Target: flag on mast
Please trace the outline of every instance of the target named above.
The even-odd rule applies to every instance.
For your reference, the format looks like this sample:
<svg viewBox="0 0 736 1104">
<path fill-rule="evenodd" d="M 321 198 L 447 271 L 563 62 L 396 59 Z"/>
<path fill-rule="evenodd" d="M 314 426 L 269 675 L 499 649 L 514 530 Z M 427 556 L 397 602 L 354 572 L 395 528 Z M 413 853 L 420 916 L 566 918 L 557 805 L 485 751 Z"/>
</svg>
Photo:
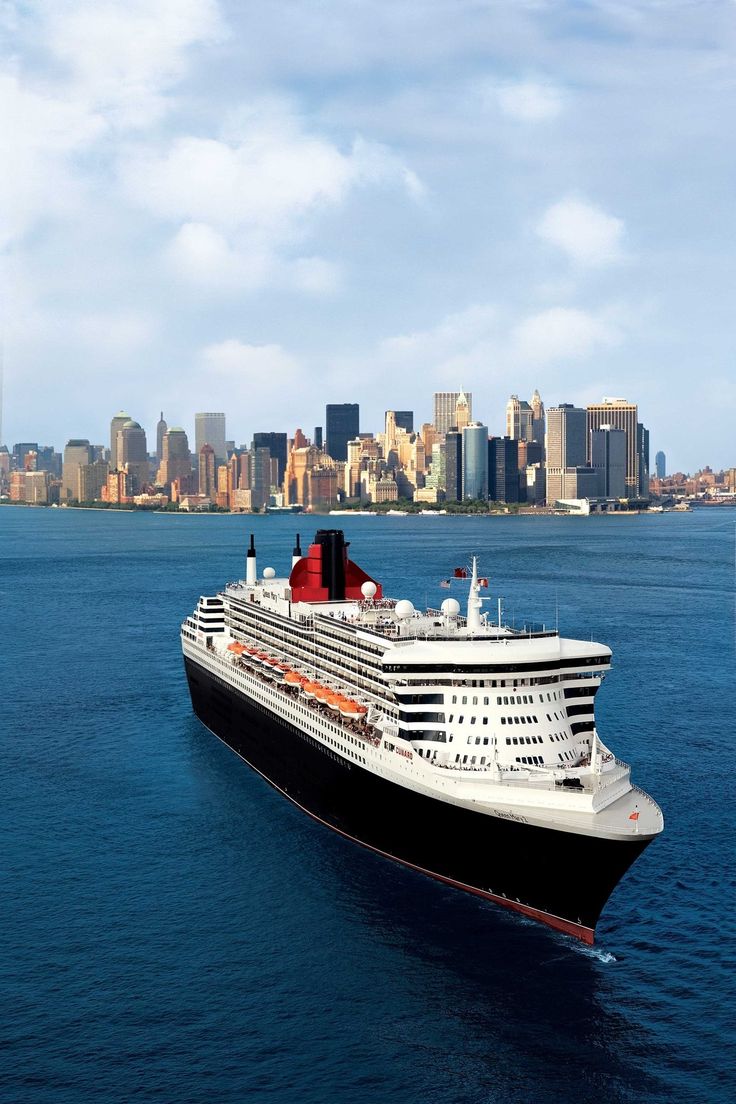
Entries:
<svg viewBox="0 0 736 1104">
<path fill-rule="evenodd" d="M 468 578 L 468 572 L 466 568 L 462 567 L 456 567 L 453 574 L 454 578 L 463 579 Z"/>
<path fill-rule="evenodd" d="M 451 583 L 450 579 L 444 579 L 440 581 L 440 587 L 446 588 L 449 589 L 451 585 Z"/>
</svg>

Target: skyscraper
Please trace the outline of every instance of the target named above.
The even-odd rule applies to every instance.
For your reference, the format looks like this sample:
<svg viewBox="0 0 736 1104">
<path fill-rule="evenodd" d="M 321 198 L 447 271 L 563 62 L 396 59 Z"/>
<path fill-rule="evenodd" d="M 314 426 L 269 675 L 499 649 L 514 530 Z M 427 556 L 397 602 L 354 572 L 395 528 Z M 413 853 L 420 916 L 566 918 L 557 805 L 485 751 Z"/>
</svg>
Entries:
<svg viewBox="0 0 736 1104">
<path fill-rule="evenodd" d="M 544 449 L 545 429 L 545 408 L 540 395 L 537 389 L 535 389 L 530 403 L 533 417 L 533 434 L 532 439 L 540 444 Z"/>
<path fill-rule="evenodd" d="M 650 495 L 649 486 L 649 431 L 642 423 L 637 423 L 637 461 L 638 483 L 638 497 L 644 500 L 648 500 Z"/>
<path fill-rule="evenodd" d="M 65 501 L 79 499 L 79 472 L 81 466 L 89 464 L 92 458 L 89 439 L 70 439 L 65 447 L 63 460 L 61 498 Z"/>
<path fill-rule="evenodd" d="M 462 389 L 458 396 L 455 407 L 455 415 L 453 424 L 457 429 L 461 431 L 472 422 L 471 411 L 471 405 L 467 395 Z"/>
<path fill-rule="evenodd" d="M 145 432 L 139 423 L 130 419 L 118 430 L 117 437 L 116 457 L 118 468 L 125 468 L 132 479 L 133 492 L 138 493 L 150 482 L 150 471 L 148 459 L 146 436 Z"/>
<path fill-rule="evenodd" d="M 601 403 L 587 405 L 587 425 L 589 437 L 592 431 L 606 425 L 622 430 L 626 433 L 627 456 L 626 473 L 626 497 L 633 499 L 640 497 L 639 459 L 641 440 L 637 431 L 638 419 L 638 406 L 622 398 L 603 398 Z"/>
<path fill-rule="evenodd" d="M 591 432 L 591 465 L 598 473 L 598 496 L 615 499 L 626 498 L 626 435 L 624 431 L 607 425 L 603 425 Z"/>
<path fill-rule="evenodd" d="M 161 411 L 159 422 L 157 424 L 157 451 L 156 455 L 158 464 L 160 464 L 163 458 L 163 440 L 168 428 L 163 416 L 163 412 Z"/>
<path fill-rule="evenodd" d="M 488 427 L 480 423 L 473 423 L 462 428 L 462 500 L 488 500 Z"/>
<path fill-rule="evenodd" d="M 216 459 L 214 447 L 210 443 L 205 443 L 200 450 L 198 456 L 199 478 L 199 494 L 209 497 L 214 501 L 216 493 Z"/>
<path fill-rule="evenodd" d="M 493 501 L 509 503 L 517 503 L 520 499 L 520 480 L 518 451 L 519 441 L 506 436 L 490 438 L 487 446 L 489 473 L 489 498 Z"/>
<path fill-rule="evenodd" d="M 204 444 L 210 444 L 214 450 L 216 461 L 225 462 L 227 458 L 226 441 L 226 421 L 224 413 L 205 413 L 195 413 L 195 449 L 198 457 Z"/>
<path fill-rule="evenodd" d="M 458 401 L 463 394 L 467 407 L 467 425 L 472 419 L 472 392 L 436 392 L 434 396 L 434 426 L 439 434 L 446 434 L 453 426 L 457 425 L 456 417 Z"/>
<path fill-rule="evenodd" d="M 113 416 L 110 426 L 110 466 L 112 471 L 118 469 L 117 444 L 117 436 L 119 431 L 126 422 L 130 421 L 130 415 L 124 411 L 120 411 Z"/>
<path fill-rule="evenodd" d="M 277 484 L 282 485 L 287 461 L 287 434 L 283 432 L 258 432 L 253 434 L 252 447 L 253 452 L 261 448 L 268 448 L 271 458 L 276 460 L 278 465 L 278 475 Z"/>
<path fill-rule="evenodd" d="M 534 417 L 532 408 L 528 402 L 519 399 L 518 395 L 513 394 L 509 399 L 506 406 L 506 436 L 513 440 L 529 442 L 533 440 L 533 425 Z"/>
<path fill-rule="evenodd" d="M 455 502 L 462 500 L 463 455 L 462 457 L 463 434 L 455 430 L 449 430 L 445 435 L 444 447 L 445 453 L 444 465 L 445 469 L 445 487 L 447 500 Z"/>
<path fill-rule="evenodd" d="M 576 497 L 577 482 L 576 469 L 587 465 L 587 420 L 586 411 L 571 404 L 562 404 L 547 411 L 546 445 L 547 479 L 547 503 L 553 505 L 558 500 Z"/>
<path fill-rule="evenodd" d="M 162 459 L 157 476 L 157 483 L 169 487 L 173 482 L 177 482 L 180 492 L 187 493 L 191 490 L 192 462 L 187 435 L 182 427 L 170 427 L 164 436 L 162 447 Z"/>
<path fill-rule="evenodd" d="M 409 433 L 413 432 L 413 428 L 414 416 L 413 411 L 405 410 L 398 410 L 394 412 L 395 414 L 395 420 L 397 428 L 403 428 Z"/>
<path fill-rule="evenodd" d="M 355 403 L 329 404 L 326 407 L 325 430 L 325 448 L 328 455 L 334 460 L 345 461 L 347 457 L 347 442 L 353 439 L 359 435 L 359 406 L 356 402 Z"/>
<path fill-rule="evenodd" d="M 657 478 L 662 479 L 666 478 L 666 456 L 664 452 L 660 450 L 655 454 L 655 462 Z"/>
</svg>

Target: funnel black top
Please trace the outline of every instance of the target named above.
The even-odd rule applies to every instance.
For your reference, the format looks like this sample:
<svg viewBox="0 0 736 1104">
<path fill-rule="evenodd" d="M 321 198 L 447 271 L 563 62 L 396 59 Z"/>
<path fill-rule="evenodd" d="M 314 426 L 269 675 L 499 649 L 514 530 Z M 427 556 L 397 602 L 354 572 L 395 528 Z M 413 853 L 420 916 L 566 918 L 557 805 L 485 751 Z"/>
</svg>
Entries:
<svg viewBox="0 0 736 1104">
<path fill-rule="evenodd" d="M 348 544 L 344 541 L 344 534 L 342 530 L 318 530 L 315 537 L 315 543 L 322 547 L 322 574 L 321 578 L 322 586 L 327 588 L 329 600 L 335 600 L 340 601 L 345 599 L 345 570 Z"/>
</svg>

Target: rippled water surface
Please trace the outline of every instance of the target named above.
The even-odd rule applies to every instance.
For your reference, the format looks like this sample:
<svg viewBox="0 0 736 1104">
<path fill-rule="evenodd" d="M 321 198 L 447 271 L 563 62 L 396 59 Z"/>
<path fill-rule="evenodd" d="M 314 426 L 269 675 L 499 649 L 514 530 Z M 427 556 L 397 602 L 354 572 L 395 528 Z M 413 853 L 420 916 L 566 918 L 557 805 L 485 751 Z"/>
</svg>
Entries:
<svg viewBox="0 0 736 1104">
<path fill-rule="evenodd" d="M 619 885 L 602 916 L 594 949 L 374 857 L 315 824 L 268 787 L 198 723 L 191 713 L 179 652 L 178 625 L 198 597 L 241 575 L 247 532 L 256 531 L 260 567 L 287 568 L 296 527 L 309 538 L 316 524 L 305 519 L 157 516 L 0 508 L 2 903 L 0 909 L 0 1091 L 9 1104 L 163 1101 L 499 1104 L 722 1101 L 735 1099 L 733 810 L 734 786 L 734 511 L 610 518 L 342 518 L 356 561 L 384 582 L 388 594 L 437 605 L 444 595 L 437 582 L 474 552 L 514 620 L 558 621 L 566 634 L 602 640 L 614 649 L 614 668 L 598 697 L 599 730 L 665 810 L 666 830 Z"/>
</svg>

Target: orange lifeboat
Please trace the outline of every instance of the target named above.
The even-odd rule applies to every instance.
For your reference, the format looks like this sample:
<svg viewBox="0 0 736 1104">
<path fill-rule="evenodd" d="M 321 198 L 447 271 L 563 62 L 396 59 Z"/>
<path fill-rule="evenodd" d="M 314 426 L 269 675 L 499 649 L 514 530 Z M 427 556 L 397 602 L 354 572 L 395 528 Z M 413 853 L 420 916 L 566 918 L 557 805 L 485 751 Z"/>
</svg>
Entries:
<svg viewBox="0 0 736 1104">
<path fill-rule="evenodd" d="M 285 672 L 284 680 L 286 684 L 296 686 L 301 684 L 302 675 L 295 671 L 290 669 Z"/>
<path fill-rule="evenodd" d="M 328 698 L 332 696 L 333 692 L 329 688 L 319 685 L 318 685 L 315 691 L 315 696 L 317 700 L 323 703 L 326 703 Z"/>
<path fill-rule="evenodd" d="M 340 706 L 340 711 L 341 715 L 349 719 L 357 719 L 363 716 L 367 713 L 367 707 L 349 699 L 345 699 Z"/>
<path fill-rule="evenodd" d="M 316 690 L 319 684 L 306 680 L 301 688 L 302 692 L 307 699 L 314 699 Z"/>
</svg>

